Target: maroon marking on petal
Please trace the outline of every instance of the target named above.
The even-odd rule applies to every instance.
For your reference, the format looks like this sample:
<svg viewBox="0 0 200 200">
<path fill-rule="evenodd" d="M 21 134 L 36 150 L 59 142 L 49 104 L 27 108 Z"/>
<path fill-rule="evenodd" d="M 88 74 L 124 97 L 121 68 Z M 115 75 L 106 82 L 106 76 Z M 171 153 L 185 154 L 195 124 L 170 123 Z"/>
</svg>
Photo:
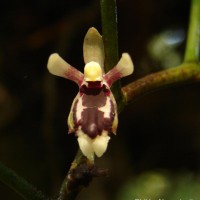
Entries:
<svg viewBox="0 0 200 200">
<path fill-rule="evenodd" d="M 102 87 L 101 82 L 102 81 L 98 81 L 92 82 L 88 81 L 87 84 L 88 82 L 88 88 L 101 88 Z"/>
<path fill-rule="evenodd" d="M 78 102 L 81 99 L 77 99 L 74 104 L 73 112 L 74 128 L 76 132 L 79 128 L 81 128 L 83 132 L 93 139 L 98 135 L 102 134 L 103 130 L 108 131 L 108 133 L 112 133 L 112 127 L 115 115 L 114 106 L 114 104 L 108 94 L 110 94 L 110 90 L 106 88 L 105 84 L 103 87 L 99 88 L 87 88 L 84 84 L 80 89 L 82 101 L 83 104 L 86 108 L 82 111 L 81 115 L 81 119 L 78 121 L 76 117 L 76 114 L 78 110 L 77 106 Z M 97 109 L 103 107 L 106 103 L 107 98 L 108 96 L 111 105 L 109 109 L 109 113 L 110 113 L 108 118 L 104 118 L 104 113 Z"/>
<path fill-rule="evenodd" d="M 109 87 L 116 81 L 121 78 L 122 75 L 119 70 L 115 67 L 113 68 L 108 72 L 104 75 L 104 78 L 106 82 L 109 86 Z"/>
<path fill-rule="evenodd" d="M 82 116 L 81 123 L 83 132 L 87 134 L 87 135 L 93 139 L 94 138 L 98 135 L 101 135 L 102 132 L 104 127 L 103 120 L 103 115 L 104 113 L 100 111 L 99 112 L 97 108 L 87 108 L 86 110 L 85 108 L 82 114 Z"/>
<path fill-rule="evenodd" d="M 81 125 L 83 132 L 87 134 L 89 137 L 93 139 L 94 138 L 98 135 L 101 135 L 103 131 L 103 130 L 107 130 L 110 134 L 112 131 L 112 126 L 115 114 L 114 111 L 114 105 L 112 101 L 111 102 L 110 118 L 104 118 L 104 113 L 96 108 L 86 108 L 82 113 L 82 117 L 79 123 L 77 124 Z"/>
<path fill-rule="evenodd" d="M 98 88 L 88 88 L 87 86 L 83 85 L 80 91 L 81 91 L 82 94 L 83 92 L 82 98 L 83 102 L 83 106 L 90 107 L 96 107 L 96 108 L 104 106 L 106 102 L 106 96 L 107 96 L 105 92 L 104 91 L 104 87 Z"/>
<path fill-rule="evenodd" d="M 67 71 L 67 72 L 64 73 L 64 77 L 75 82 L 80 86 L 82 84 L 84 77 L 82 73 L 75 68 L 71 66 Z"/>
<path fill-rule="evenodd" d="M 78 122 L 76 116 L 77 108 L 78 100 L 80 99 L 77 99 L 74 104 L 74 106 L 72 110 L 73 114 L 73 119 L 75 132 L 77 130 L 78 126 Z"/>
<path fill-rule="evenodd" d="M 103 86 L 103 92 L 104 92 L 106 96 L 110 96 L 111 90 L 104 85 Z"/>
</svg>

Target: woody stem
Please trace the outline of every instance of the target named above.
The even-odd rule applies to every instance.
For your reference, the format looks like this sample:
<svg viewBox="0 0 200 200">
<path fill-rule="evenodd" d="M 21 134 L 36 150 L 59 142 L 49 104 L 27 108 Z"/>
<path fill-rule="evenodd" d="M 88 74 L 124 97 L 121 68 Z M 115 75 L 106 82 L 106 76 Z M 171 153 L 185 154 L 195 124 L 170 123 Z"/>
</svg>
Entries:
<svg viewBox="0 0 200 200">
<path fill-rule="evenodd" d="M 200 81 L 200 69 L 199 58 L 200 36 L 200 31 L 199 33 L 200 25 L 200 0 L 191 0 L 191 9 L 189 25 L 184 59 L 183 63 L 179 66 L 154 73 L 150 74 L 135 81 L 129 84 L 122 88 L 122 91 L 125 97 L 127 103 L 133 101 L 137 97 L 141 95 L 145 94 L 156 89 L 160 89 L 167 86 L 174 84 L 179 84 L 185 82 Z"/>
</svg>

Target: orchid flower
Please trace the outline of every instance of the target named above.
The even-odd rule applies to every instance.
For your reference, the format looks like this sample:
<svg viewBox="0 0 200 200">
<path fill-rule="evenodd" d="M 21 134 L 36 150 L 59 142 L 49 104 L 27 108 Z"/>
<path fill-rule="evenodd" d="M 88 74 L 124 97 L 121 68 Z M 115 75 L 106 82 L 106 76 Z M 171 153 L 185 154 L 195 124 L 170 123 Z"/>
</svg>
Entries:
<svg viewBox="0 0 200 200">
<path fill-rule="evenodd" d="M 116 102 L 110 88 L 115 81 L 121 78 L 129 75 L 133 73 L 134 67 L 131 59 L 128 53 L 123 53 L 118 63 L 111 70 L 106 73 L 104 71 L 104 47 L 102 37 L 96 29 L 92 27 L 88 31 L 85 37 L 83 47 L 83 55 L 85 64 L 84 73 L 80 72 L 65 61 L 56 53 L 50 55 L 47 67 L 50 73 L 74 81 L 79 87 L 79 91 L 72 104 L 68 119 L 69 134 L 74 133 L 77 137 L 78 143 L 83 155 L 87 157 L 90 160 L 94 160 L 94 155 L 101 157 L 105 152 L 107 148 L 111 133 L 116 134 L 118 124 L 117 107 Z"/>
</svg>

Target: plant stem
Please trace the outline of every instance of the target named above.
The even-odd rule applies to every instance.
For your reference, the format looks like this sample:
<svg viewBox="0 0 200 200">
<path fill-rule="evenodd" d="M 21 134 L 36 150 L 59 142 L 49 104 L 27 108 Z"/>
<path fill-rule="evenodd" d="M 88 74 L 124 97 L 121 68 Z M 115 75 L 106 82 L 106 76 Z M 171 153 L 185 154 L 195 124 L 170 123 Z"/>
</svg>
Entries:
<svg viewBox="0 0 200 200">
<path fill-rule="evenodd" d="M 97 168 L 94 164 L 94 162 L 90 161 L 85 157 L 79 149 L 74 160 L 71 165 L 70 169 L 67 174 L 64 180 L 60 190 L 59 196 L 57 200 L 74 200 L 80 191 L 90 183 L 94 176 L 95 177 L 99 177 L 106 176 L 107 174 L 107 169 L 101 169 Z"/>
<path fill-rule="evenodd" d="M 199 50 L 200 46 L 200 0 L 192 0 L 190 14 L 189 26 L 188 30 L 188 34 L 187 38 L 185 54 L 184 58 L 184 62 L 199 62 L 199 58 L 200 54 Z"/>
<path fill-rule="evenodd" d="M 127 85 L 122 88 L 122 91 L 126 99 L 126 102 L 129 103 L 134 100 L 137 97 L 153 90 L 163 88 L 161 87 L 171 85 L 173 84 L 180 83 L 188 81 L 200 81 L 200 65 L 195 63 L 186 63 L 176 67 L 165 70 L 155 73 L 146 76 L 131 83 Z"/>
<path fill-rule="evenodd" d="M 84 157 L 79 149 L 75 157 L 73 163 L 72 161 L 71 167 L 66 176 L 64 180 L 60 189 L 59 196 L 57 200 L 74 200 L 78 194 L 78 193 L 80 190 L 80 188 L 73 191 L 70 191 L 69 189 L 69 185 L 68 187 L 69 183 L 69 175 L 74 167 L 79 166 L 77 165 L 83 161 L 81 160 L 85 158 Z"/>
<path fill-rule="evenodd" d="M 116 65 L 119 59 L 118 50 L 118 40 L 117 25 L 117 21 L 116 0 L 100 0 L 101 10 L 102 29 L 104 45 L 105 57 L 105 71 L 107 72 L 113 67 Z M 125 103 L 124 98 L 121 92 L 121 86 L 120 81 L 118 81 L 112 85 L 112 91 L 115 97 L 118 107 L 118 112 L 120 112 L 123 108 Z"/>
<path fill-rule="evenodd" d="M 138 96 L 142 95 L 153 90 L 162 88 L 164 86 L 180 83 L 188 81 L 200 81 L 200 67 L 199 63 L 200 49 L 200 0 L 192 0 L 190 14 L 188 33 L 186 46 L 184 60 L 183 64 L 177 67 L 165 70 L 155 73 L 146 76 L 129 84 L 122 88 L 122 91 L 126 99 L 126 102 L 130 102 L 134 100 Z"/>
<path fill-rule="evenodd" d="M 117 24 L 117 20 L 116 5 L 116 1 L 114 0 L 100 0 L 101 7 L 101 11 L 102 29 L 103 36 L 105 55 L 105 71 L 107 72 L 117 63 L 119 58 L 118 55 L 118 43 Z"/>
<path fill-rule="evenodd" d="M 40 191 L 39 191 L 33 186 L 24 179 L 18 175 L 13 171 L 0 162 L 0 180 L 5 184 L 11 188 L 15 191 L 21 196 L 25 199 L 30 200 L 47 200 L 47 199 L 44 194 Z"/>
</svg>

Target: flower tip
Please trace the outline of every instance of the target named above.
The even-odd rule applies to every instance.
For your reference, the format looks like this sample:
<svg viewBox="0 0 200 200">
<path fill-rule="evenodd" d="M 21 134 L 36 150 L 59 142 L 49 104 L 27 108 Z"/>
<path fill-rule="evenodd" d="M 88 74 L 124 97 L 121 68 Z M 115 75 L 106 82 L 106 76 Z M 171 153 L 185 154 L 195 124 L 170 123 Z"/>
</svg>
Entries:
<svg viewBox="0 0 200 200">
<path fill-rule="evenodd" d="M 83 53 L 84 61 L 86 64 L 92 61 L 98 62 L 101 67 L 103 70 L 104 64 L 104 57 L 105 59 L 104 51 L 104 47 L 102 37 L 96 28 L 92 27 L 87 31 L 87 32 L 84 39 L 83 49 Z"/>
<path fill-rule="evenodd" d="M 48 60 L 47 69 L 48 69 L 50 73 L 54 74 L 55 63 L 57 62 L 59 55 L 56 53 L 54 53 L 50 55 Z"/>
<path fill-rule="evenodd" d="M 133 73 L 134 69 L 134 65 L 130 56 L 128 53 L 123 53 L 122 56 L 121 60 L 122 64 L 125 68 L 126 69 L 125 72 L 126 70 L 126 75 L 124 76 L 127 76 Z"/>
<path fill-rule="evenodd" d="M 88 30 L 87 34 L 85 35 L 89 34 L 90 35 L 96 35 L 101 36 L 97 29 L 94 27 L 90 27 Z"/>
<path fill-rule="evenodd" d="M 50 55 L 47 66 L 48 69 L 51 74 L 62 77 L 65 77 L 65 74 L 67 74 L 69 70 L 70 69 L 72 68 L 71 65 L 70 65 L 64 60 L 60 57 L 58 53 L 54 53 Z"/>
<path fill-rule="evenodd" d="M 70 68 L 70 65 L 61 58 L 58 53 L 54 53 L 52 54 L 51 54 L 48 60 L 47 67 L 47 68 L 51 74 L 62 77 L 64 77 L 64 73 Z"/>
</svg>

